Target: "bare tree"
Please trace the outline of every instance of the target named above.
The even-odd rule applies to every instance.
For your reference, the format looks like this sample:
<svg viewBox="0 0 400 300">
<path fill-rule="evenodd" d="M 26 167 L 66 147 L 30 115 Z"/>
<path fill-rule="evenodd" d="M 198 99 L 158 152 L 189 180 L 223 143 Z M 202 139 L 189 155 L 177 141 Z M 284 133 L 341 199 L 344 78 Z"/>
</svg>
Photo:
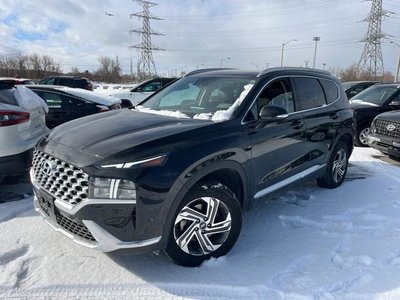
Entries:
<svg viewBox="0 0 400 300">
<path fill-rule="evenodd" d="M 121 69 L 120 65 L 118 61 L 106 56 L 100 56 L 98 59 L 100 66 L 95 72 L 95 75 L 100 78 L 100 80 L 111 83 L 115 83 L 120 82 L 121 78 Z"/>
</svg>

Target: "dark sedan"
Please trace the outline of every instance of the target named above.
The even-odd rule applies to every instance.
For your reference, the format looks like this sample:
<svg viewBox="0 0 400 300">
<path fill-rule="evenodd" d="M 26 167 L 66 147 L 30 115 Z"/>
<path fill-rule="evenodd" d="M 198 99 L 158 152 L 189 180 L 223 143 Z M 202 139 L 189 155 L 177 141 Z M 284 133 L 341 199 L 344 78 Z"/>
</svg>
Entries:
<svg viewBox="0 0 400 300">
<path fill-rule="evenodd" d="M 381 84 L 377 84 L 365 90 L 349 101 L 355 112 L 355 116 L 357 132 L 355 142 L 357 146 L 368 146 L 368 136 L 371 131 L 370 129 L 373 119 L 378 115 L 385 112 L 400 109 L 400 86 L 397 84 L 387 84 L 383 83 Z"/>
<path fill-rule="evenodd" d="M 29 85 L 28 88 L 45 100 L 49 108 L 49 112 L 46 118 L 46 124 L 49 128 L 53 128 L 63 123 L 85 116 L 91 115 L 97 113 L 120 108 L 121 100 L 117 98 L 103 95 L 100 95 L 93 92 L 82 89 L 59 86 L 41 85 Z"/>
<path fill-rule="evenodd" d="M 371 133 L 368 137 L 368 143 L 371 147 L 376 149 L 388 155 L 396 158 L 400 158 L 400 111 L 391 111 L 393 112 L 388 112 L 378 115 L 374 120 L 371 126 Z"/>
</svg>

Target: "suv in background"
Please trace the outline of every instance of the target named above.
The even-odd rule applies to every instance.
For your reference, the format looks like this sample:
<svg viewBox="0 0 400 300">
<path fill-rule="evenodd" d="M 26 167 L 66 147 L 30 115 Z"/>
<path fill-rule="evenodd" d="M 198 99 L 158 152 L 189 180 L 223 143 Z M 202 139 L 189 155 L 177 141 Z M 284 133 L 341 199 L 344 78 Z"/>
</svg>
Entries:
<svg viewBox="0 0 400 300">
<path fill-rule="evenodd" d="M 39 97 L 29 90 L 25 90 L 21 93 L 16 89 L 27 89 L 23 86 L 16 88 L 11 85 L 0 83 L 0 183 L 4 177 L 18 175 L 27 171 L 31 165 L 33 149 L 38 140 L 46 134 L 48 130 L 45 124 L 45 104 Z M 25 98 L 18 101 L 19 97 Z M 18 92 L 20 96 L 16 96 Z"/>
<path fill-rule="evenodd" d="M 351 82 L 346 82 L 342 83 L 343 87 L 348 98 L 349 99 L 350 99 L 358 94 L 364 90 L 372 86 L 377 83 L 379 82 L 377 81 L 353 81 Z"/>
<path fill-rule="evenodd" d="M 79 88 L 89 90 L 93 90 L 93 86 L 92 82 L 88 79 L 83 77 L 71 76 L 49 76 L 51 77 L 44 78 L 37 82 L 37 84 L 46 85 L 57 85 L 66 86 L 74 88 Z"/>
<path fill-rule="evenodd" d="M 151 95 L 158 90 L 177 79 L 175 78 L 156 78 L 149 80 L 139 84 L 129 91 L 111 93 L 110 96 L 116 97 L 122 99 L 122 108 L 131 108 Z"/>
<path fill-rule="evenodd" d="M 350 100 L 350 104 L 354 111 L 356 126 L 356 132 L 355 143 L 357 146 L 364 147 L 368 146 L 368 136 L 371 132 L 370 127 L 373 120 L 376 116 L 384 112 L 400 109 L 400 86 L 396 84 L 380 83 L 382 84 L 376 84 L 365 90 Z"/>
<path fill-rule="evenodd" d="M 400 109 L 399 111 L 395 111 L 383 113 L 377 116 L 374 120 L 371 125 L 371 132 L 368 138 L 368 145 L 390 156 L 394 157 L 398 159 L 400 158 Z"/>
<path fill-rule="evenodd" d="M 133 110 L 124 109 L 86 117 L 72 121 L 54 129 L 49 136 L 41 140 L 35 150 L 31 175 L 35 195 L 34 207 L 53 228 L 80 244 L 103 252 L 141 253 L 163 249 L 176 263 L 187 266 L 197 266 L 207 259 L 224 255 L 233 247 L 241 231 L 242 213 L 261 198 L 310 179 L 316 179 L 320 187 L 335 188 L 341 185 L 346 175 L 348 161 L 353 149 L 353 113 L 339 80 L 324 71 L 300 68 L 273 68 L 258 73 L 235 70 L 194 71 L 152 95 Z"/>
</svg>

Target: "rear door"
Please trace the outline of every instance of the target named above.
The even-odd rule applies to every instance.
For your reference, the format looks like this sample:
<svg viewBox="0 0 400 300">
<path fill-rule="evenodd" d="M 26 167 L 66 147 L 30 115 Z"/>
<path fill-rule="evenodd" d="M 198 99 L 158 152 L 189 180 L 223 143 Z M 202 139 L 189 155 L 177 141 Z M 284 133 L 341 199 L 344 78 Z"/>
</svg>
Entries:
<svg viewBox="0 0 400 300">
<path fill-rule="evenodd" d="M 304 168 L 323 167 L 328 158 L 329 150 L 340 124 L 340 116 L 339 109 L 331 104 L 339 99 L 339 89 L 334 81 L 326 79 L 310 77 L 292 77 L 291 79 L 295 94 L 298 112 L 301 116 L 305 127 L 305 141 L 303 145 L 303 151 L 305 156 L 304 164 Z"/>
</svg>

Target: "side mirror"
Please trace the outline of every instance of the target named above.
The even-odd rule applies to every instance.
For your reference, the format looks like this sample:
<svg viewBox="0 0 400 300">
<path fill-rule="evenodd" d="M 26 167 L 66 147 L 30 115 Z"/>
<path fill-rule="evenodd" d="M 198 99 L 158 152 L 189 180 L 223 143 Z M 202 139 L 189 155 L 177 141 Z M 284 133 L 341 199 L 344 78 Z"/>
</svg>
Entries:
<svg viewBox="0 0 400 300">
<path fill-rule="evenodd" d="M 394 100 L 392 101 L 387 105 L 395 107 L 400 107 L 400 100 Z"/>
<path fill-rule="evenodd" d="M 267 121 L 276 121 L 285 119 L 288 115 L 288 112 L 283 108 L 278 106 L 266 105 L 262 107 L 260 112 L 259 115 L 260 119 Z"/>
</svg>

